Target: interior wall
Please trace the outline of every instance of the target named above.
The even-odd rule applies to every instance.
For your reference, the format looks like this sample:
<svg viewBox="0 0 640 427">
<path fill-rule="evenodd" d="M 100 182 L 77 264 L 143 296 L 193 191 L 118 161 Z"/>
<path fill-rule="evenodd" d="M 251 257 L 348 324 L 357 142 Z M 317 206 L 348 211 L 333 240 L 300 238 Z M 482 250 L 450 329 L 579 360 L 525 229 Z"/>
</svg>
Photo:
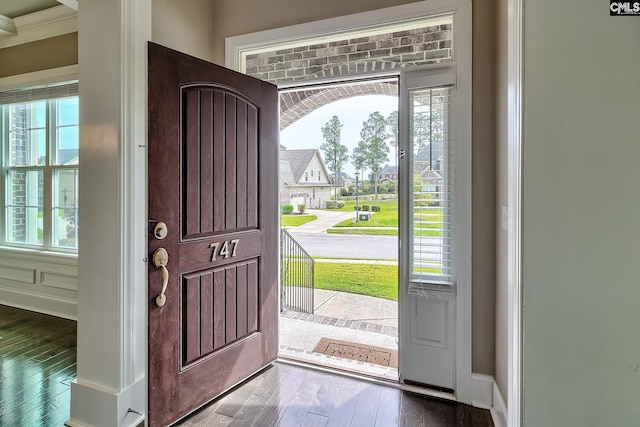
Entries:
<svg viewBox="0 0 640 427">
<path fill-rule="evenodd" d="M 508 207 L 508 127 L 507 116 L 508 112 L 507 49 L 507 0 L 497 0 L 496 15 L 496 28 L 497 32 L 496 43 L 497 48 L 496 55 L 496 182 L 496 296 L 495 309 L 496 313 L 495 346 L 495 380 L 502 396 L 508 407 L 508 278 L 508 243 L 507 222 L 502 220 L 502 209 Z"/>
<path fill-rule="evenodd" d="M 213 62 L 214 58 L 213 49 L 215 37 L 214 30 L 215 25 L 211 24 L 213 13 L 214 1 L 206 0 L 152 0 L 152 40 L 156 43 L 208 61 Z"/>
<path fill-rule="evenodd" d="M 0 49 L 0 78 L 3 77 L 70 65 L 74 65 L 78 63 L 78 32 L 67 34 L 37 41 Z"/>
<path fill-rule="evenodd" d="M 473 0 L 473 70 L 474 74 L 473 113 L 473 259 L 473 371 L 490 375 L 494 374 L 495 320 L 495 113 L 494 109 L 495 93 L 494 75 L 495 67 L 495 0 Z M 315 0 L 274 0 L 267 2 L 259 0 L 220 0 L 213 3 L 213 61 L 224 65 L 224 42 L 227 37 L 389 7 L 413 2 L 404 0 L 356 0 L 350 1 L 326 0 L 320 8 Z"/>
<path fill-rule="evenodd" d="M 523 289 L 524 293 L 523 336 L 524 425 L 528 427 L 543 426 L 637 426 L 640 419 L 640 308 L 639 232 L 640 204 L 640 149 L 638 125 L 640 106 L 640 21 L 638 16 L 610 17 L 606 5 L 599 2 L 579 0 L 524 1 L 524 136 L 523 159 Z"/>
</svg>

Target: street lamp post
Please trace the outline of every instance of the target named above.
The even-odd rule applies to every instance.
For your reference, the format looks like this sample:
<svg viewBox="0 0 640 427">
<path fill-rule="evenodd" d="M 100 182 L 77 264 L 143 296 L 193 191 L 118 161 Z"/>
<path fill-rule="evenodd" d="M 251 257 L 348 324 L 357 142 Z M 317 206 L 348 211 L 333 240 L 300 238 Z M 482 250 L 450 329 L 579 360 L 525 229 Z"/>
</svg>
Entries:
<svg viewBox="0 0 640 427">
<path fill-rule="evenodd" d="M 359 172 L 355 172 L 356 182 L 356 186 L 355 190 L 356 194 L 356 224 L 359 220 L 359 208 L 358 197 L 359 193 L 358 190 L 359 176 Z"/>
</svg>

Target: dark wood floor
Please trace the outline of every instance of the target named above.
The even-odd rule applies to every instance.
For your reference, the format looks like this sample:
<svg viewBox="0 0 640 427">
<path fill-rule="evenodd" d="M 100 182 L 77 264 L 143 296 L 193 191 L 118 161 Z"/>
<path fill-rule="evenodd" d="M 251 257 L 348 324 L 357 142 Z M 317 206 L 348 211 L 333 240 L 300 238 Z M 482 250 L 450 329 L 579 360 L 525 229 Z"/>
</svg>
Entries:
<svg viewBox="0 0 640 427">
<path fill-rule="evenodd" d="M 377 427 L 412 426 L 447 427 L 493 427 L 489 412 L 464 405 L 430 399 L 393 388 L 280 363 L 277 363 L 177 425 L 186 427 L 190 426 L 291 427 L 354 426 Z M 0 305 L 0 426 L 15 426 L 42 427 L 61 426 L 69 418 L 70 384 L 76 375 L 76 322 Z"/>
<path fill-rule="evenodd" d="M 0 426 L 19 426 L 40 427 L 61 426 L 69 418 L 70 404 L 70 384 L 76 377 L 76 322 L 0 305 Z"/>
<path fill-rule="evenodd" d="M 437 427 L 493 427 L 490 412 L 464 405 L 427 398 L 393 388 L 332 374 L 277 363 L 235 390 L 200 410 L 178 425 L 184 427 L 196 426 L 287 427 L 361 426 L 366 427 L 422 426 Z"/>
</svg>

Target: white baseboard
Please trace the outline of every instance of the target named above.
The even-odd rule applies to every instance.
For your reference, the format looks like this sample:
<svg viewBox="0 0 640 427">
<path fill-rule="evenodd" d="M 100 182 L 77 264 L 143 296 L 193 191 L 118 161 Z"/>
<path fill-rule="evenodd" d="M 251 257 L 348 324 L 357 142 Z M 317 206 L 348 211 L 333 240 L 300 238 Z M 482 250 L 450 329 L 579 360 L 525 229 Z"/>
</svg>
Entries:
<svg viewBox="0 0 640 427">
<path fill-rule="evenodd" d="M 494 424 L 495 427 L 507 427 L 507 415 L 508 417 L 507 407 L 499 389 L 496 383 L 494 381 L 493 388 L 493 406 L 491 409 L 491 413 Z"/>
<path fill-rule="evenodd" d="M 491 376 L 483 374 L 472 373 L 471 388 L 471 404 L 475 407 L 486 409 L 490 409 L 493 404 L 493 389 L 494 378 Z"/>
<path fill-rule="evenodd" d="M 0 304 L 51 315 L 72 320 L 77 320 L 77 301 L 48 295 L 30 293 L 4 288 L 0 288 Z"/>
<path fill-rule="evenodd" d="M 64 424 L 70 427 L 116 426 L 123 427 L 135 427 L 144 422 L 146 410 L 146 382 L 142 379 L 129 387 L 119 392 L 102 388 L 91 384 L 81 384 L 74 380 L 71 385 L 71 418 Z"/>
<path fill-rule="evenodd" d="M 507 411 L 507 407 L 496 383 L 493 377 L 488 375 L 473 373 L 471 385 L 471 402 L 474 407 L 490 410 L 493 421 L 495 427 L 506 427 Z"/>
</svg>

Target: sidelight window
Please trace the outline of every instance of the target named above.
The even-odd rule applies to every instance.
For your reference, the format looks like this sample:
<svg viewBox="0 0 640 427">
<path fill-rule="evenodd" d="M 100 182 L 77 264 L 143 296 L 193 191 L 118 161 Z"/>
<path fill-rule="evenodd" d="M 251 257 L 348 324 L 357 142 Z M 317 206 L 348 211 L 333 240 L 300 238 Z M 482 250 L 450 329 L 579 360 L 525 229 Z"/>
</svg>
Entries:
<svg viewBox="0 0 640 427">
<path fill-rule="evenodd" d="M 0 123 L 2 150 L 2 172 L 0 180 L 4 190 L 1 213 L 2 243 L 7 246 L 14 246 L 61 251 L 76 251 L 78 236 L 78 160 L 79 142 L 78 109 L 77 85 L 67 85 L 57 87 L 0 94 Z"/>
<path fill-rule="evenodd" d="M 447 285 L 454 284 L 454 230 L 455 216 L 453 196 L 454 181 L 453 152 L 452 147 L 453 141 L 451 129 L 452 124 L 452 87 L 448 86 L 415 88 L 409 91 L 410 151 L 410 168 L 411 182 L 410 199 L 411 211 L 409 232 L 413 250 L 411 254 L 411 277 L 413 282 Z"/>
</svg>

